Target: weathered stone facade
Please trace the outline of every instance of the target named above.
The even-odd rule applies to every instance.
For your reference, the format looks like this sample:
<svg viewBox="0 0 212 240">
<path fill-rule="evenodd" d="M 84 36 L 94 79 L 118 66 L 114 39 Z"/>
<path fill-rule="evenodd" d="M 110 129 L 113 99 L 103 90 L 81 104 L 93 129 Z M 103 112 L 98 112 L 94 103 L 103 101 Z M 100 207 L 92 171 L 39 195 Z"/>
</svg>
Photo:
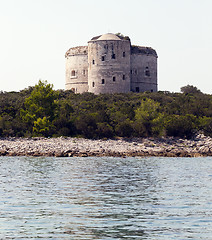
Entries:
<svg viewBox="0 0 212 240">
<path fill-rule="evenodd" d="M 66 65 L 66 89 L 71 89 L 76 93 L 80 93 L 87 92 L 88 90 L 88 47 L 84 46 L 86 47 L 77 47 L 69 49 L 69 50 L 66 54 L 66 60 L 67 58 Z"/>
<path fill-rule="evenodd" d="M 72 90 L 76 93 L 91 92 L 95 94 L 106 93 L 124 93 L 132 91 L 135 92 L 141 92 L 148 91 L 153 92 L 157 91 L 157 54 L 155 50 L 148 47 L 132 46 L 129 39 L 109 33 L 96 37 L 95 37 L 88 42 L 88 46 L 70 48 L 66 53 L 66 90 Z"/>
</svg>

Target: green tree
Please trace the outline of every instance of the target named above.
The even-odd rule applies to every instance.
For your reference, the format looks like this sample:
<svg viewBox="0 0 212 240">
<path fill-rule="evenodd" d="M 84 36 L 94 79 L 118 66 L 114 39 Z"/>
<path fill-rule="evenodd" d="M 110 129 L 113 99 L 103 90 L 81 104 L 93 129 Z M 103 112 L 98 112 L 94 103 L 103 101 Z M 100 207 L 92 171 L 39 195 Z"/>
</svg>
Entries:
<svg viewBox="0 0 212 240">
<path fill-rule="evenodd" d="M 97 136 L 96 132 L 97 128 L 97 123 L 95 117 L 96 119 L 96 114 L 91 113 L 89 114 L 83 114 L 76 118 L 75 121 L 76 127 L 78 131 L 83 137 L 90 138 L 96 138 Z"/>
<path fill-rule="evenodd" d="M 75 127 L 71 118 L 71 114 L 72 116 L 74 111 L 73 109 L 70 103 L 70 102 L 65 99 L 61 99 L 63 100 L 57 100 L 57 107 L 55 111 L 55 118 L 52 123 L 53 123 L 54 127 L 54 132 L 55 130 L 54 136 L 72 136 L 74 135 L 76 131 Z"/>
<path fill-rule="evenodd" d="M 185 138 L 190 138 L 198 131 L 199 127 L 199 121 L 197 117 L 191 114 L 186 114 L 185 116 L 179 115 L 174 115 L 168 116 L 165 122 L 166 133 L 169 137 L 170 136 Z"/>
<path fill-rule="evenodd" d="M 46 119 L 51 122 L 54 118 L 54 111 L 56 106 L 55 101 L 56 97 L 56 93 L 53 89 L 53 85 L 52 84 L 48 84 L 47 81 L 43 81 L 39 80 L 38 84 L 36 85 L 35 86 L 29 97 L 25 99 L 24 105 L 25 109 L 21 109 L 21 115 L 23 120 L 29 124 L 28 127 L 36 127 L 35 125 L 39 122 L 38 119 Z"/>
<path fill-rule="evenodd" d="M 115 128 L 115 131 L 118 136 L 125 137 L 131 137 L 133 135 L 133 131 L 132 122 L 128 119 L 126 119 L 126 120 L 117 124 Z"/>
<path fill-rule="evenodd" d="M 47 81 L 43 81 L 39 80 L 38 84 L 36 85 L 28 98 L 26 98 L 24 104 L 25 108 L 26 109 L 21 111 L 23 119 L 26 121 L 33 122 L 39 118 L 47 117 L 51 120 L 53 119 L 54 115 L 54 110 L 56 106 L 55 103 L 56 95 L 53 89 L 53 85 L 52 84 L 48 84 Z"/>
<path fill-rule="evenodd" d="M 108 123 L 104 122 L 102 123 L 97 123 L 97 128 L 96 133 L 98 138 L 109 138 L 113 137 L 114 133 L 113 134 L 113 129 Z"/>
<path fill-rule="evenodd" d="M 201 118 L 200 119 L 200 128 L 203 132 L 204 134 L 209 136 L 212 137 L 212 119 L 211 117 L 207 117 L 205 116 Z"/>
<path fill-rule="evenodd" d="M 34 120 L 33 133 L 35 133 L 36 136 L 43 136 L 47 137 L 50 129 L 50 121 L 45 117 L 41 118 L 38 118 L 35 122 Z"/>
<path fill-rule="evenodd" d="M 148 98 L 142 100 L 140 105 L 135 111 L 135 121 L 134 125 L 135 127 L 135 131 L 140 135 L 146 136 L 150 136 L 154 134 L 155 125 L 158 123 L 160 118 L 161 120 L 161 115 L 159 111 L 160 103 Z"/>
<path fill-rule="evenodd" d="M 180 88 L 182 89 L 180 89 L 182 93 L 186 94 L 193 93 L 201 93 L 201 91 L 196 87 L 192 85 L 188 85 L 186 86 Z"/>
</svg>

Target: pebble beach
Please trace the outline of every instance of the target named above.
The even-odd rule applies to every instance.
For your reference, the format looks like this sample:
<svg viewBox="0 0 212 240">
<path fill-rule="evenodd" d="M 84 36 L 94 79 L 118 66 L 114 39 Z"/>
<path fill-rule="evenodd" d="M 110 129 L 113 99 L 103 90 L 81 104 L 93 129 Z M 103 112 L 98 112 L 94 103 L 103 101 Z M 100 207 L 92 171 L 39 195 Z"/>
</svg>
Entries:
<svg viewBox="0 0 212 240">
<path fill-rule="evenodd" d="M 106 156 L 120 157 L 151 156 L 176 157 L 191 157 L 212 156 L 212 138 L 200 134 L 190 140 L 186 139 L 172 138 L 138 138 L 126 139 L 122 138 L 116 139 L 94 140 L 79 138 L 62 137 L 56 138 L 0 138 L 0 156 L 43 156 L 66 157 L 82 157 L 95 156 L 99 157 Z"/>
</svg>

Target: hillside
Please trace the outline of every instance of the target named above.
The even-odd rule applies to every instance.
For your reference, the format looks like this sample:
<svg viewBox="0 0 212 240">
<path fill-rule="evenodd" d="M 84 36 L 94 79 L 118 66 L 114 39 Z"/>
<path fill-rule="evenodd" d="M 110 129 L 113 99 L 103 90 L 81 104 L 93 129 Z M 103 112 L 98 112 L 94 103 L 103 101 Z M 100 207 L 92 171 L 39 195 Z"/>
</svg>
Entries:
<svg viewBox="0 0 212 240">
<path fill-rule="evenodd" d="M 185 138 L 190 138 L 198 132 L 202 132 L 205 136 L 212 136 L 212 95 L 202 93 L 196 88 L 192 86 L 187 86 L 182 88 L 182 93 L 159 92 L 155 93 L 146 92 L 142 93 L 114 94 L 104 94 L 96 95 L 89 93 L 79 94 L 75 94 L 70 91 L 54 90 L 52 85 L 45 82 L 40 81 L 34 87 L 30 87 L 19 92 L 0 92 L 0 137 L 28 137 L 37 136 L 52 137 L 65 136 L 74 137 L 78 136 L 92 139 L 120 137 L 156 137 L 169 136 Z"/>
</svg>

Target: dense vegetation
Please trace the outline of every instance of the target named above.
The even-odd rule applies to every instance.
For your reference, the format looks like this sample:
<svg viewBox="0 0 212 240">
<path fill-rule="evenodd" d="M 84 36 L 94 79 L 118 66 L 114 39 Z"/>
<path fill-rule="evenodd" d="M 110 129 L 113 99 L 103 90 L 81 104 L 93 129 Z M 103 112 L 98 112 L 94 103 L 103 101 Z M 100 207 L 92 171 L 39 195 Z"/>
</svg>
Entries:
<svg viewBox="0 0 212 240">
<path fill-rule="evenodd" d="M 148 137 L 173 136 L 190 138 L 200 130 L 206 135 L 212 136 L 212 95 L 203 94 L 195 87 L 189 85 L 181 88 L 182 93 L 159 92 L 155 93 L 146 93 L 110 94 L 94 95 L 90 93 L 79 94 L 75 94 L 70 91 L 54 90 L 52 85 L 45 82 L 40 81 L 34 87 L 30 87 L 19 92 L 0 92 L 0 137 L 16 136 L 20 137 L 43 136 L 47 137 L 56 136 L 80 136 L 88 138 L 111 138 L 116 136 L 125 137 Z"/>
</svg>

